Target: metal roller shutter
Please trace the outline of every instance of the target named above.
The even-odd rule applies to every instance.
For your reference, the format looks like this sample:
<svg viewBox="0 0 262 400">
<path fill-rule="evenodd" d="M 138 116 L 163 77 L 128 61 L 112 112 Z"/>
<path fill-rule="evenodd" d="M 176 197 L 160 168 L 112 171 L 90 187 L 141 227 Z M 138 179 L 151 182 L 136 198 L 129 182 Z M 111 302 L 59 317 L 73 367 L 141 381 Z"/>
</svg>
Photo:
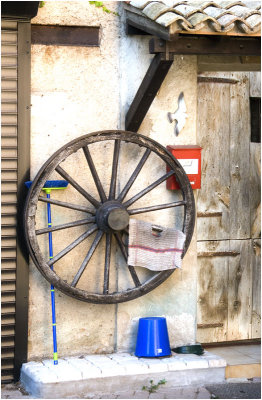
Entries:
<svg viewBox="0 0 262 400">
<path fill-rule="evenodd" d="M 2 382 L 12 382 L 14 377 L 15 319 L 16 270 L 17 250 L 16 228 L 17 220 L 17 169 L 18 165 L 17 156 L 17 91 L 18 71 L 17 67 L 18 25 L 17 21 L 6 21 L 2 20 L 1 33 L 1 77 L 2 83 L 1 90 L 2 94 L 1 101 L 2 105 L 1 112 L 2 116 L 1 125 L 1 156 L 2 160 L 1 177 L 1 237 L 2 241 L 1 252 L 1 288 L 2 292 L 1 303 L 1 327 L 2 331 L 1 354 L 1 368 Z"/>
</svg>

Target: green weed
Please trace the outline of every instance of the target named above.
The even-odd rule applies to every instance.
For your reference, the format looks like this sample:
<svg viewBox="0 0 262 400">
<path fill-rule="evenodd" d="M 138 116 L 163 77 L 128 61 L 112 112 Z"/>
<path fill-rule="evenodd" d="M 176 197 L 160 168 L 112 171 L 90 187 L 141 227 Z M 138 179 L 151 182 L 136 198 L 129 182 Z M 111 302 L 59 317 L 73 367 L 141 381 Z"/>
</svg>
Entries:
<svg viewBox="0 0 262 400">
<path fill-rule="evenodd" d="M 149 392 L 150 393 L 154 393 L 158 390 L 160 386 L 165 384 L 167 380 L 163 379 L 161 380 L 156 384 L 154 384 L 153 380 L 150 380 L 150 386 L 144 386 L 143 385 L 142 390 L 145 390 Z"/>
<path fill-rule="evenodd" d="M 101 8 L 102 8 L 103 11 L 107 13 L 111 13 L 118 16 L 120 15 L 116 12 L 114 12 L 110 10 L 105 6 L 104 5 L 102 1 L 90 1 L 88 2 L 96 7 Z"/>
</svg>

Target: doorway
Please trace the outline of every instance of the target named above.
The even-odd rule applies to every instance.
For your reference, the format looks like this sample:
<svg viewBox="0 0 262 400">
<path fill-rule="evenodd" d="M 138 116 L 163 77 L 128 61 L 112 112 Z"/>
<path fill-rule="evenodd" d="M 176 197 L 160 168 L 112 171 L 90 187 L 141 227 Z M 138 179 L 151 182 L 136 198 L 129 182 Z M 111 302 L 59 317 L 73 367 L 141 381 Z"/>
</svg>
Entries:
<svg viewBox="0 0 262 400">
<path fill-rule="evenodd" d="M 197 195 L 198 281 L 198 307 L 197 340 L 202 343 L 212 343 L 260 338 L 260 255 L 261 251 L 260 214 L 260 140 L 252 134 L 256 124 L 251 107 L 252 99 L 256 99 L 256 108 L 260 100 L 260 72 L 208 72 L 198 76 L 198 143 L 202 148 L 202 186 Z"/>
</svg>

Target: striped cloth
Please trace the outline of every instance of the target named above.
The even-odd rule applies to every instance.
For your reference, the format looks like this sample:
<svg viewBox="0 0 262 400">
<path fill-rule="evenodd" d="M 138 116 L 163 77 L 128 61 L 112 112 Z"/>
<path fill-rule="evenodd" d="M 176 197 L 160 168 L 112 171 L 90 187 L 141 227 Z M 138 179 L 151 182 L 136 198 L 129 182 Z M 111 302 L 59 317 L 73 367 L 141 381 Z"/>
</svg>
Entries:
<svg viewBox="0 0 262 400">
<path fill-rule="evenodd" d="M 128 265 L 144 267 L 154 271 L 159 271 L 177 268 L 181 268 L 182 261 L 181 257 L 183 252 L 183 248 L 185 240 L 185 234 L 181 231 L 156 225 L 136 219 L 130 219 L 129 224 L 129 234 L 128 257 Z"/>
</svg>

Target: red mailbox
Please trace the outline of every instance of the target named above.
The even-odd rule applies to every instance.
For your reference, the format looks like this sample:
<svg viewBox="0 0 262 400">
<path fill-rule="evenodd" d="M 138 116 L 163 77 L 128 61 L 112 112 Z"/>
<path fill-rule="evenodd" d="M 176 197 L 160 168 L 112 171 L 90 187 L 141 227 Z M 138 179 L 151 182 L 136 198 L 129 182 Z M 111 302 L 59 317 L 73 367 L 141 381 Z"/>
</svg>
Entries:
<svg viewBox="0 0 262 400">
<path fill-rule="evenodd" d="M 180 163 L 184 169 L 187 175 L 193 189 L 197 189 L 201 188 L 201 152 L 202 148 L 196 145 L 182 145 L 174 146 L 168 145 L 167 149 Z M 167 180 L 167 189 L 175 190 L 179 189 L 179 185 L 174 175 Z"/>
</svg>

